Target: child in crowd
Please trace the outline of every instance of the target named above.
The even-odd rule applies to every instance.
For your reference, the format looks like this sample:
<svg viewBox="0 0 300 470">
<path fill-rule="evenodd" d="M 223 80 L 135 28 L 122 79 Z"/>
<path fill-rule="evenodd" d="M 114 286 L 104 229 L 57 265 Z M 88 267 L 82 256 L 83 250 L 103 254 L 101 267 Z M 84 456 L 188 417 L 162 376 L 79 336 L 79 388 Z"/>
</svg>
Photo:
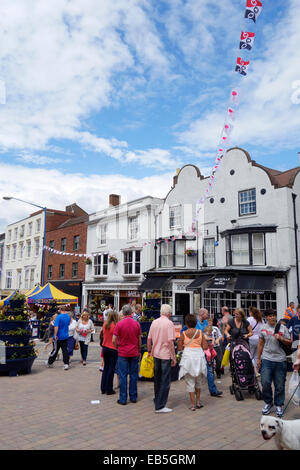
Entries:
<svg viewBox="0 0 300 470">
<path fill-rule="evenodd" d="M 206 326 L 204 330 L 204 337 L 207 343 L 208 347 L 208 348 L 204 350 L 204 352 L 206 356 L 208 362 L 211 363 L 216 356 L 216 352 L 214 348 L 215 344 L 215 340 L 213 336 L 213 327 L 211 326 Z"/>
</svg>

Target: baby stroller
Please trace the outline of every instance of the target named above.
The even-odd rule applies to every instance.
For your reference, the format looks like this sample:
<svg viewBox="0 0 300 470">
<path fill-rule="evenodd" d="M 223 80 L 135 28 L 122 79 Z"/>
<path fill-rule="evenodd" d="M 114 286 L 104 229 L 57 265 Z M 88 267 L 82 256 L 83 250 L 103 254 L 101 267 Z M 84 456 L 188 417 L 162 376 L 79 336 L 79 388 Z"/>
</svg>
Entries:
<svg viewBox="0 0 300 470">
<path fill-rule="evenodd" d="M 235 395 L 236 400 L 239 401 L 244 400 L 243 391 L 247 391 L 251 394 L 255 394 L 257 400 L 262 400 L 262 393 L 258 384 L 252 360 L 248 343 L 242 339 L 232 340 L 230 344 L 230 368 L 232 380 L 232 384 L 230 387 L 230 393 Z"/>
</svg>

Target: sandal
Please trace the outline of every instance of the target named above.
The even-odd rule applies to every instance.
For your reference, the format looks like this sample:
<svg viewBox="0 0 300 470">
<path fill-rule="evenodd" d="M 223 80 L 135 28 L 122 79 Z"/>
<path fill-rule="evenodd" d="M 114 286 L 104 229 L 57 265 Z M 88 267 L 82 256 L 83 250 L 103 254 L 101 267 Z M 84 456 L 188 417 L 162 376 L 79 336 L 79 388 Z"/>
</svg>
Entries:
<svg viewBox="0 0 300 470">
<path fill-rule="evenodd" d="M 203 407 L 204 406 L 201 402 L 196 404 L 196 408 L 199 409 Z"/>
<path fill-rule="evenodd" d="M 195 411 L 197 409 L 193 406 L 191 406 L 188 408 L 192 411 Z"/>
</svg>

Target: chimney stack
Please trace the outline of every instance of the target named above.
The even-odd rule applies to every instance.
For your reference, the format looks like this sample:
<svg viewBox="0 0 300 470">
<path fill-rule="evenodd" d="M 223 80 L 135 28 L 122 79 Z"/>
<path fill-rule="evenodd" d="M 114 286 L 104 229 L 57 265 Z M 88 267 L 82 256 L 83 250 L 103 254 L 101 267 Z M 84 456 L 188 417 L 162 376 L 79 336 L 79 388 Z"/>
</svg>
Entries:
<svg viewBox="0 0 300 470">
<path fill-rule="evenodd" d="M 110 194 L 109 197 L 109 206 L 116 206 L 120 205 L 120 195 L 112 194 Z"/>
</svg>

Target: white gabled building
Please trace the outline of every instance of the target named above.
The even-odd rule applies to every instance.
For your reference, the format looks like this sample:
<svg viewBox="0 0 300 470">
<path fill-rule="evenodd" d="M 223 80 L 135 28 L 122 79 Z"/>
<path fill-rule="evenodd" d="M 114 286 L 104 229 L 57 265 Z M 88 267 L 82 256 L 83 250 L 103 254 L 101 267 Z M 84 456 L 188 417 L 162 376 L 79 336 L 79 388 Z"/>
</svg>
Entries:
<svg viewBox="0 0 300 470">
<path fill-rule="evenodd" d="M 226 305 L 231 309 L 239 307 L 246 309 L 253 304 L 264 311 L 267 307 L 276 309 L 279 317 L 283 316 L 286 307 L 291 300 L 300 303 L 299 282 L 299 230 L 297 225 L 300 221 L 300 166 L 283 172 L 267 168 L 256 163 L 244 149 L 234 148 L 229 150 L 223 158 L 215 183 L 200 211 L 199 222 L 193 224 L 196 214 L 196 203 L 204 195 L 210 178 L 204 178 L 197 167 L 190 165 L 184 166 L 174 178 L 173 186 L 165 199 L 157 221 L 156 258 L 154 268 L 145 273 L 150 291 L 152 281 L 154 289 L 162 291 L 162 302 L 172 303 L 174 314 L 185 314 L 196 311 L 201 305 L 213 313 L 219 312 L 222 306 Z M 184 252 L 188 249 L 194 250 L 194 256 L 189 256 Z"/>
<path fill-rule="evenodd" d="M 155 266 L 154 245 L 156 236 L 155 229 L 155 215 L 163 200 L 149 196 L 125 203 L 120 204 L 120 196 L 111 194 L 109 198 L 109 207 L 90 215 L 88 224 L 86 253 L 91 254 L 92 264 L 86 266 L 86 279 L 83 285 L 82 306 L 89 305 L 94 301 L 98 310 L 105 303 L 113 303 L 118 310 L 125 304 L 134 299 L 138 302 L 142 301 L 139 287 L 144 278 L 143 273 Z M 110 261 L 112 255 L 117 262 Z"/>
<path fill-rule="evenodd" d="M 37 284 L 41 282 L 44 227 L 45 219 L 43 209 L 24 219 L 7 226 L 5 236 L 4 251 L 1 280 L 1 296 L 4 297 L 12 292 L 16 289 L 24 292 Z"/>
</svg>

